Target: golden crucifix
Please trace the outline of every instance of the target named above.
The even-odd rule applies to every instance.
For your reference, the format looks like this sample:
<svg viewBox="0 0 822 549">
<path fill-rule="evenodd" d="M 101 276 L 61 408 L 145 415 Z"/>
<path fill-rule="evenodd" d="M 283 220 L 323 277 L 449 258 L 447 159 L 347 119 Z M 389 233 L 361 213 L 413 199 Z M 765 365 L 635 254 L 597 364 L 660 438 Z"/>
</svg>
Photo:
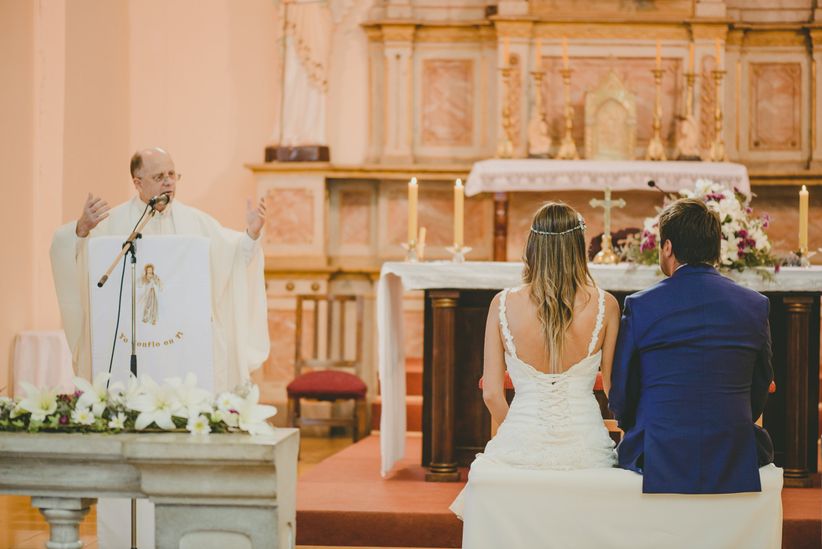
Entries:
<svg viewBox="0 0 822 549">
<path fill-rule="evenodd" d="M 620 260 L 613 250 L 611 239 L 611 209 L 615 207 L 624 208 L 626 203 L 623 199 L 611 200 L 611 188 L 607 186 L 604 190 L 604 200 L 596 199 L 591 199 L 590 206 L 596 208 L 601 206 L 604 210 L 604 228 L 601 243 L 601 248 L 592 261 L 597 264 L 616 264 Z"/>
</svg>

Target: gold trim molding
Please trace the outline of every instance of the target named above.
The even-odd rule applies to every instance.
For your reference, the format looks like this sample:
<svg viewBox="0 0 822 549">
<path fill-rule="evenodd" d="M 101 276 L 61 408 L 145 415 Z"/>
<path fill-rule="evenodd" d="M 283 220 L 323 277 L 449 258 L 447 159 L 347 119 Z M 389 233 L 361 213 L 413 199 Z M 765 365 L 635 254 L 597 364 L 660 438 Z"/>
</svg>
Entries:
<svg viewBox="0 0 822 549">
<path fill-rule="evenodd" d="M 416 31 L 416 25 L 412 24 L 383 24 L 381 28 L 384 42 L 413 42 Z"/>
<path fill-rule="evenodd" d="M 465 27 L 443 26 L 439 27 L 435 26 L 424 26 L 417 29 L 415 36 L 416 42 L 420 43 L 424 42 L 429 43 L 475 43 L 482 42 L 487 36 L 483 33 L 484 27 Z"/>
<path fill-rule="evenodd" d="M 518 21 L 496 20 L 495 23 L 498 38 L 506 37 L 515 38 L 530 38 L 532 35 L 533 23 L 529 21 Z"/>
<path fill-rule="evenodd" d="M 592 38 L 597 39 L 651 39 L 688 41 L 690 37 L 687 27 L 683 25 L 667 25 L 656 23 L 617 22 L 599 23 L 580 22 L 566 23 L 551 22 L 547 23 L 537 23 L 534 27 L 534 37 L 548 39 L 559 39 L 563 38 L 576 39 Z"/>
<path fill-rule="evenodd" d="M 806 48 L 807 42 L 806 34 L 801 29 L 791 30 L 755 30 L 751 29 L 744 32 L 743 41 L 743 46 L 747 48 L 762 47 L 793 47 Z"/>
</svg>

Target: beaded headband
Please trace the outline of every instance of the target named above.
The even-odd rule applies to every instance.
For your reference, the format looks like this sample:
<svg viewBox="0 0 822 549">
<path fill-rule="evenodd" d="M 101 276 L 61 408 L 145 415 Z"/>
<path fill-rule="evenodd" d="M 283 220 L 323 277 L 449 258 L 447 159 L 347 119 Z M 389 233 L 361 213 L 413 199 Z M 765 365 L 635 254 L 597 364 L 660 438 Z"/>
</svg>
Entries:
<svg viewBox="0 0 822 549">
<path fill-rule="evenodd" d="M 563 235 L 572 232 L 576 230 L 580 230 L 585 231 L 586 225 L 581 215 L 578 212 L 578 224 L 571 228 L 564 231 L 556 232 L 545 231 L 539 230 L 533 227 L 530 228 L 531 232 L 541 235 Z"/>
</svg>

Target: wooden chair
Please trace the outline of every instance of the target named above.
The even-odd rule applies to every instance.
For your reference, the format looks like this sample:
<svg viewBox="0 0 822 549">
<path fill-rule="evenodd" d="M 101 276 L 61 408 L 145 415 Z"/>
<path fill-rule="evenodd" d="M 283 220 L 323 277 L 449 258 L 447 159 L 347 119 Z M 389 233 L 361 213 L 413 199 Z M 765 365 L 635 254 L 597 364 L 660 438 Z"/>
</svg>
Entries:
<svg viewBox="0 0 822 549">
<path fill-rule="evenodd" d="M 350 426 L 355 443 L 367 433 L 367 410 L 366 399 L 367 387 L 361 376 L 363 349 L 363 314 L 364 308 L 362 296 L 346 295 L 297 295 L 296 309 L 295 378 L 287 385 L 288 403 L 288 425 L 294 427 L 306 425 Z M 304 418 L 301 414 L 301 403 L 302 399 L 317 401 L 334 402 L 342 400 L 352 400 L 354 404 L 353 417 Z M 303 333 L 304 307 L 305 303 L 313 303 L 313 332 L 310 353 L 306 356 L 303 351 Z M 352 360 L 346 357 L 347 321 L 347 305 L 354 303 L 355 354 Z M 325 313 L 325 330 L 321 332 L 321 312 Z M 325 352 L 321 355 L 320 340 L 325 337 Z"/>
</svg>

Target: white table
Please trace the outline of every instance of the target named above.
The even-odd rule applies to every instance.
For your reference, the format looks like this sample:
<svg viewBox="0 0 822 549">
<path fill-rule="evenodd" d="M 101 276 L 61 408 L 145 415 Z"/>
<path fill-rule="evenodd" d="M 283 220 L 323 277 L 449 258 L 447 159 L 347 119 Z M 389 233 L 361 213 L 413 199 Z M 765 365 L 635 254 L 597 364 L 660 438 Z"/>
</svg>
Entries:
<svg viewBox="0 0 822 549">
<path fill-rule="evenodd" d="M 403 344 L 402 305 L 403 292 L 412 290 L 461 289 L 480 289 L 492 290 L 521 285 L 522 264 L 510 262 L 468 262 L 461 264 L 446 262 L 405 263 L 388 262 L 383 264 L 378 288 L 377 301 L 379 370 L 382 401 L 380 430 L 381 448 L 381 472 L 385 477 L 404 454 L 405 428 L 405 360 Z M 742 285 L 761 292 L 822 292 L 822 266 L 807 269 L 785 268 L 770 281 L 752 271 L 733 273 L 731 277 Z M 663 276 L 656 267 L 623 264 L 614 266 L 589 265 L 591 272 L 598 285 L 609 291 L 630 292 L 643 289 L 660 280 Z"/>
</svg>

